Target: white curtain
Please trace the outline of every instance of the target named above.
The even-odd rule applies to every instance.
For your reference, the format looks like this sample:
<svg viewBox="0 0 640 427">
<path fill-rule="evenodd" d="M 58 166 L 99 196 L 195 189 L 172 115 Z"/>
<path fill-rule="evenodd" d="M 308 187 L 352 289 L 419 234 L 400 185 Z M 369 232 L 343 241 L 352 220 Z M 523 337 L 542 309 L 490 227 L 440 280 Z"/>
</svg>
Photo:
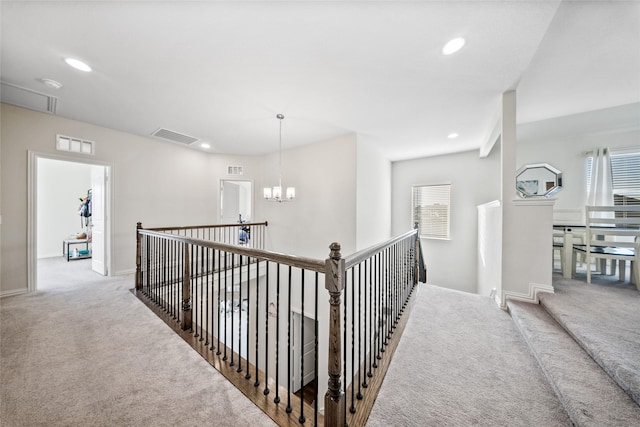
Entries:
<svg viewBox="0 0 640 427">
<path fill-rule="evenodd" d="M 613 189 L 610 157 L 608 148 L 598 149 L 594 152 L 591 175 L 591 181 L 588 195 L 587 196 L 587 205 L 596 206 L 610 206 L 614 204 L 613 195 Z"/>
</svg>

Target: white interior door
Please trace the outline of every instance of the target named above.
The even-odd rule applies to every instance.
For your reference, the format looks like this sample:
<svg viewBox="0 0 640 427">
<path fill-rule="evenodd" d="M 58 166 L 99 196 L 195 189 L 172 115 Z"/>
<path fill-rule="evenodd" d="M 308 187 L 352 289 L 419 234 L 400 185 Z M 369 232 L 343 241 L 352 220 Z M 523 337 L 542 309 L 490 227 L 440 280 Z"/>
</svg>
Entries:
<svg viewBox="0 0 640 427">
<path fill-rule="evenodd" d="M 92 165 L 92 195 L 91 199 L 92 203 L 92 213 L 91 220 L 92 226 L 91 230 L 92 234 L 92 270 L 102 275 L 107 275 L 106 250 L 106 238 L 105 234 L 106 230 L 106 184 L 107 175 L 105 166 Z"/>
<path fill-rule="evenodd" d="M 252 203 L 252 185 L 251 181 L 226 180 L 221 180 L 220 190 L 221 222 L 223 224 L 230 224 L 237 223 L 240 217 L 245 221 L 251 221 Z"/>
<path fill-rule="evenodd" d="M 291 388 L 296 392 L 300 389 L 301 359 L 301 352 L 304 359 L 303 385 L 306 385 L 314 379 L 315 375 L 315 323 L 314 319 L 304 316 L 302 316 L 298 313 L 293 313 L 293 328 L 294 340 L 292 351 L 293 364 L 292 381 Z M 304 343 L 301 342 L 300 327 L 304 327 Z"/>
</svg>

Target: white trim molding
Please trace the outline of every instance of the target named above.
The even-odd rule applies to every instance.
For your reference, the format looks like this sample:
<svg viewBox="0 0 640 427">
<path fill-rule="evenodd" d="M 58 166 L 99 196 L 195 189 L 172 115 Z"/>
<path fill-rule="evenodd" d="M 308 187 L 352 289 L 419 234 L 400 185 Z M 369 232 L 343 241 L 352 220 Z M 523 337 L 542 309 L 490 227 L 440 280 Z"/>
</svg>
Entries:
<svg viewBox="0 0 640 427">
<path fill-rule="evenodd" d="M 17 290 L 12 290 L 0 292 L 0 299 L 7 297 L 15 296 L 28 293 L 27 292 L 27 289 L 15 289 Z"/>
<path fill-rule="evenodd" d="M 501 309 L 506 310 L 507 306 L 506 304 L 507 299 L 511 299 L 519 301 L 538 304 L 539 302 L 538 293 L 542 292 L 555 293 L 554 289 L 552 285 L 546 285 L 534 283 L 529 283 L 529 290 L 528 294 L 514 292 L 508 291 L 502 291 L 500 306 Z"/>
<path fill-rule="evenodd" d="M 36 291 L 38 282 L 37 273 L 37 201 L 38 159 L 47 159 L 81 163 L 106 167 L 108 180 L 106 193 L 107 203 L 106 217 L 109 223 L 107 227 L 106 270 L 108 275 L 112 271 L 113 249 L 111 243 L 113 239 L 114 209 L 114 164 L 90 158 L 82 158 L 63 153 L 48 153 L 28 150 L 27 156 L 27 288 L 25 292 L 31 293 Z"/>
</svg>

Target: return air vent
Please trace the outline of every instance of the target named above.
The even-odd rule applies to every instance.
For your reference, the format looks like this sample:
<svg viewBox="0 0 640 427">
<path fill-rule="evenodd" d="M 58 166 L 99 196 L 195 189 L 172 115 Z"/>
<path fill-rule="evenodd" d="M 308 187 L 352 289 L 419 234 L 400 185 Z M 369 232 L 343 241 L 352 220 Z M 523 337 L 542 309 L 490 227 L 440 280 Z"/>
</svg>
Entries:
<svg viewBox="0 0 640 427">
<path fill-rule="evenodd" d="M 189 145 L 199 140 L 197 138 L 186 135 L 178 132 L 163 128 L 161 128 L 152 133 L 154 137 L 178 143 L 185 145 Z"/>
<path fill-rule="evenodd" d="M 52 114 L 56 114 L 57 103 L 58 97 L 52 96 L 26 88 L 5 82 L 0 82 L 1 87 L 0 92 L 1 96 L 0 99 L 2 102 L 33 110 Z"/>
<path fill-rule="evenodd" d="M 243 175 L 243 166 L 227 166 L 228 170 L 227 174 L 230 175 Z"/>
</svg>

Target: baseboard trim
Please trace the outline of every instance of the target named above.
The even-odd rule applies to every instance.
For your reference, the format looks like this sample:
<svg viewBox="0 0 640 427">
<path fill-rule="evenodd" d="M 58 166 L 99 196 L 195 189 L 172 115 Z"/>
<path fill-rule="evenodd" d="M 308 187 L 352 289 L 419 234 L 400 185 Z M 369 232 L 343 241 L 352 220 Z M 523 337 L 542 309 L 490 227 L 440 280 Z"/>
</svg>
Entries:
<svg viewBox="0 0 640 427">
<path fill-rule="evenodd" d="M 113 274 L 113 276 L 122 276 L 133 275 L 136 273 L 136 269 L 135 268 L 133 269 L 127 269 L 115 271 Z"/>
<path fill-rule="evenodd" d="M 500 308 L 505 309 L 505 311 L 507 307 L 506 303 L 507 299 L 538 304 L 539 302 L 538 293 L 543 292 L 554 293 L 554 289 L 552 285 L 546 285 L 534 283 L 529 283 L 529 290 L 528 294 L 514 292 L 508 291 L 502 291 L 501 298 Z"/>
<path fill-rule="evenodd" d="M 27 293 L 27 289 L 20 289 L 16 290 L 4 291 L 0 292 L 0 299 L 2 298 L 14 296 L 18 295 L 25 294 Z"/>
</svg>

